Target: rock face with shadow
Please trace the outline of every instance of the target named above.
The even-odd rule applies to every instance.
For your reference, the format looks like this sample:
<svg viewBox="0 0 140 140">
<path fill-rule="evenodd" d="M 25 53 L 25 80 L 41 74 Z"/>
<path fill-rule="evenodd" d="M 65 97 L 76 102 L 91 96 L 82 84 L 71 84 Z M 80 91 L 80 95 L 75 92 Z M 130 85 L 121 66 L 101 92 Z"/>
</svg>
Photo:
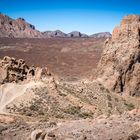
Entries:
<svg viewBox="0 0 140 140">
<path fill-rule="evenodd" d="M 113 30 L 112 38 L 106 40 L 105 44 L 104 45 L 104 49 L 101 60 L 100 61 L 98 67 L 98 80 L 102 83 L 110 90 L 115 92 L 129 95 L 134 96 L 140 96 L 140 16 L 136 15 L 127 15 L 121 22 L 119 26 L 115 27 L 114 32 Z"/>
<path fill-rule="evenodd" d="M 17 38 L 17 37 L 20 38 L 39 38 L 43 37 L 42 33 L 36 30 L 35 28 L 36 27 L 26 22 L 25 19 L 21 18 L 19 18 L 15 20 L 3 14 L 0 14 L 0 37 L 4 37 Z"/>
</svg>

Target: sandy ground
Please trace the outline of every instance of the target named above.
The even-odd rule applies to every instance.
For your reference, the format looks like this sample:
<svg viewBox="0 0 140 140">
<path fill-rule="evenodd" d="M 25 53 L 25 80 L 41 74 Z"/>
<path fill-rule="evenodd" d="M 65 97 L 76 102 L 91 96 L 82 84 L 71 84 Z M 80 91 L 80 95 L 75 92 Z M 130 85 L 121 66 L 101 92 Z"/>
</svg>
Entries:
<svg viewBox="0 0 140 140">
<path fill-rule="evenodd" d="M 94 69 L 95 69 L 100 58 L 102 50 L 102 47 L 105 40 L 105 38 L 98 39 L 90 38 L 71 38 L 63 39 L 65 38 L 45 39 L 15 39 L 4 38 L 0 38 L 0 59 L 4 57 L 5 56 L 9 56 L 17 58 L 21 58 L 25 60 L 27 64 L 31 66 L 33 65 L 41 67 L 47 66 L 51 72 L 58 76 L 58 77 L 70 80 L 75 80 L 83 78 L 88 78 L 95 75 Z"/>
<path fill-rule="evenodd" d="M 42 85 L 41 84 L 40 82 L 35 82 L 33 81 L 26 84 L 24 84 L 20 85 L 22 84 L 8 83 L 0 86 L 0 113 L 5 113 L 4 110 L 4 109 L 6 106 L 7 105 L 12 102 L 12 101 L 20 96 L 21 96 L 26 93 L 27 89 L 30 89 L 38 85 Z"/>
</svg>

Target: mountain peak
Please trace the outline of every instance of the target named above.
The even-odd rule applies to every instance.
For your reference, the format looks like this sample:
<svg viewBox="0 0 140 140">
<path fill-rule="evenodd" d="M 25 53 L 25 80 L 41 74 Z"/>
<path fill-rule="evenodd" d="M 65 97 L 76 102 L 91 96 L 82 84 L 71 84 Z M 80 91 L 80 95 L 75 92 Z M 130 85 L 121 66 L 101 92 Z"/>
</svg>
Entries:
<svg viewBox="0 0 140 140">
<path fill-rule="evenodd" d="M 105 32 L 94 34 L 90 36 L 89 36 L 86 34 L 82 33 L 79 31 L 73 31 L 67 34 L 61 31 L 62 30 L 49 31 L 41 32 L 35 29 L 35 26 L 27 22 L 26 21 L 24 18 L 20 17 L 16 19 L 17 20 L 11 18 L 8 16 L 1 13 L 0 14 L 0 37 L 4 37 L 25 38 L 52 38 L 57 37 L 61 38 L 68 37 L 73 37 L 77 38 L 84 37 L 82 38 L 87 37 L 101 38 L 105 37 L 106 38 L 111 37 L 111 34 L 107 32 Z"/>
<path fill-rule="evenodd" d="M 15 20 L 6 15 L 2 14 L 0 14 L 0 37 L 13 37 L 17 38 L 15 37 L 22 38 L 34 38 L 36 37 L 39 38 L 44 36 L 39 31 L 35 30 L 35 26 L 32 25 L 26 22 L 24 18 L 19 18 Z"/>
<path fill-rule="evenodd" d="M 106 38 L 110 38 L 111 37 L 111 33 L 109 32 L 99 32 L 101 33 L 97 33 L 90 36 L 90 37 L 97 38 L 102 38 L 102 37 Z"/>
</svg>

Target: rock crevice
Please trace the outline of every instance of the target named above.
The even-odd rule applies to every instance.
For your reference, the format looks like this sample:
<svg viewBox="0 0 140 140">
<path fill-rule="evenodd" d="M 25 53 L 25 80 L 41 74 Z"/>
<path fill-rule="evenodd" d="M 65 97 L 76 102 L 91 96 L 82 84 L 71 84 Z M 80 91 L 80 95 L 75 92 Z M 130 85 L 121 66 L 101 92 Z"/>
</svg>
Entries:
<svg viewBox="0 0 140 140">
<path fill-rule="evenodd" d="M 140 96 L 140 17 L 137 15 L 127 15 L 122 21 L 120 25 L 120 26 L 115 27 L 113 31 L 112 38 L 107 40 L 105 42 L 103 54 L 98 66 L 98 80 L 104 84 L 107 88 L 118 93 L 126 94 L 134 96 Z"/>
</svg>

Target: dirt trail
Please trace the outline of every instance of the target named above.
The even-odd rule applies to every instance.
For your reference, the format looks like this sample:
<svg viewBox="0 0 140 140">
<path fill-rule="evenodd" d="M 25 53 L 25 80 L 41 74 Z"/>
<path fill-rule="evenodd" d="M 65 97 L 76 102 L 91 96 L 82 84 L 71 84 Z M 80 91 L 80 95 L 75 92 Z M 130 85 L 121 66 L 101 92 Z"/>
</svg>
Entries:
<svg viewBox="0 0 140 140">
<path fill-rule="evenodd" d="M 4 109 L 6 106 L 7 105 L 11 102 L 16 98 L 20 96 L 21 96 L 26 93 L 26 90 L 35 86 L 41 83 L 38 82 L 30 82 L 26 84 L 22 84 L 22 85 L 20 84 L 8 83 L 0 86 L 0 113 L 5 114 Z"/>
</svg>

